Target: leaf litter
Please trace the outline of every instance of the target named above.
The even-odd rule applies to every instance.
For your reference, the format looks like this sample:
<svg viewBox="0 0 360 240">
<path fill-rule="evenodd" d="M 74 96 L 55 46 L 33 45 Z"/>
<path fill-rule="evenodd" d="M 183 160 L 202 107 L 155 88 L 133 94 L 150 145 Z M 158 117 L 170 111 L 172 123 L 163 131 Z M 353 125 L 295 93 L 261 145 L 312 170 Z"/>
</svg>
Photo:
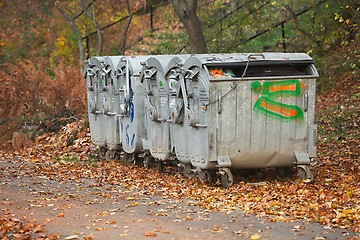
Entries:
<svg viewBox="0 0 360 240">
<path fill-rule="evenodd" d="M 317 222 L 329 228 L 337 227 L 360 232 L 360 152 L 359 148 L 360 142 L 358 126 L 360 125 L 360 90 L 356 83 L 347 83 L 352 91 L 344 91 L 340 86 L 331 92 L 325 93 L 318 97 L 318 111 L 317 115 L 319 132 L 318 147 L 318 157 L 313 166 L 315 178 L 311 183 L 294 178 L 284 182 L 277 181 L 271 169 L 261 170 L 254 175 L 244 176 L 235 172 L 235 182 L 233 186 L 227 189 L 221 188 L 219 182 L 209 185 L 203 184 L 196 179 L 189 179 L 180 175 L 174 167 L 168 166 L 161 175 L 154 168 L 146 169 L 139 165 L 125 166 L 118 161 L 100 161 L 97 156 L 98 150 L 92 143 L 87 122 L 83 119 L 66 125 L 57 133 L 48 133 L 38 137 L 34 145 L 30 148 L 14 152 L 5 149 L 0 152 L 0 161 L 9 161 L 19 165 L 17 171 L 1 167 L 0 171 L 14 178 L 35 175 L 43 181 L 76 182 L 79 186 L 88 180 L 96 180 L 97 184 L 92 184 L 94 195 L 101 195 L 101 187 L 121 186 L 129 195 L 122 198 L 129 200 L 128 208 L 141 206 L 140 200 L 155 195 L 181 202 L 185 202 L 192 206 L 199 206 L 210 211 L 219 211 L 230 212 L 234 210 L 241 210 L 247 213 L 267 218 L 271 222 L 289 222 L 299 219 L 309 222 Z M 41 237 L 43 233 L 43 226 L 24 219 L 17 219 L 5 212 L 0 219 L 0 237 L 10 232 L 14 237 L 32 235 L 35 231 Z M 260 239 L 261 235 L 251 235 L 238 231 L 238 235 L 245 235 L 253 239 Z M 143 234 L 148 237 L 156 237 L 158 231 L 154 230 Z M 166 215 L 166 208 L 154 214 L 158 216 Z M 217 226 L 212 232 L 220 232 L 224 230 Z M 293 231 L 299 231 L 302 226 L 295 226 Z M 63 217 L 64 212 L 59 212 L 57 217 Z M 193 221 L 190 216 L 183 221 Z M 72 144 L 68 144 L 68 139 L 72 137 Z M 111 195 L 103 195 L 103 197 L 111 198 Z M 153 201 L 146 204 L 159 204 Z M 29 207 L 36 207 L 36 202 Z M 6 205 L 6 201 L 1 199 L 2 203 Z M 51 236 L 45 236 L 49 239 L 55 238 Z M 39 204 L 50 204 L 45 201 Z M 96 231 L 104 230 L 97 227 Z M 332 101 L 328 100 L 330 94 Z M 96 198 L 91 201 L 97 202 Z M 64 199 L 71 197 L 67 195 Z M 42 192 L 33 192 L 38 194 Z"/>
</svg>

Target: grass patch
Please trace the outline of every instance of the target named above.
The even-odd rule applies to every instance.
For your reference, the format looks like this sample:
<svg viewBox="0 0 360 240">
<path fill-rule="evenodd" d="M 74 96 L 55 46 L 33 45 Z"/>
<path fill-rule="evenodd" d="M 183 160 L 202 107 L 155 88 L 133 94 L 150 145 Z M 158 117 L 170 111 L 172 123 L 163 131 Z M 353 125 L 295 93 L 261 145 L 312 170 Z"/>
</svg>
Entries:
<svg viewBox="0 0 360 240">
<path fill-rule="evenodd" d="M 93 167 L 97 167 L 100 165 L 98 164 L 99 162 L 98 156 L 94 154 L 90 154 L 88 157 L 87 162 L 88 165 Z"/>
</svg>

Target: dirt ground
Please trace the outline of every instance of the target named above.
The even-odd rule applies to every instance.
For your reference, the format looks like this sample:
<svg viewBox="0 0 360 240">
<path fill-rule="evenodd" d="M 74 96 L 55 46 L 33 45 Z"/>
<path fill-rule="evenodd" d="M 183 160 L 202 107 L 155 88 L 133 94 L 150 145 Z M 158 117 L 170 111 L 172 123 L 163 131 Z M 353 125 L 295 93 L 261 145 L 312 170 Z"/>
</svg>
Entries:
<svg viewBox="0 0 360 240">
<path fill-rule="evenodd" d="M 247 214 L 239 210 L 224 212 L 213 211 L 196 206 L 189 201 L 174 199 L 170 196 L 165 196 L 149 194 L 145 191 L 134 192 L 118 185 L 102 184 L 91 178 L 85 178 L 80 181 L 66 181 L 53 178 L 35 171 L 36 163 L 19 158 L 7 159 L 0 157 L 0 216 L 0 227 L 7 228 L 0 231 L 0 238 L 5 239 L 146 239 L 150 238 L 163 239 L 318 239 L 359 239 L 359 235 L 349 230 L 337 228 L 331 228 L 314 223 L 308 223 L 301 221 L 279 222 L 272 222 L 267 218 Z M 10 220 L 12 222 L 4 222 L 4 218 Z"/>
</svg>

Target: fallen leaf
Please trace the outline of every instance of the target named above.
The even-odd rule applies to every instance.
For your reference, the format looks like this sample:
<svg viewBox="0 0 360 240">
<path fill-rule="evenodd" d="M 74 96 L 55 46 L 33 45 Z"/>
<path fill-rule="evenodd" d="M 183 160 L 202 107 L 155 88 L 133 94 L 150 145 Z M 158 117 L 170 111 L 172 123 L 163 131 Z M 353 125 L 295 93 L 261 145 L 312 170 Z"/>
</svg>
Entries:
<svg viewBox="0 0 360 240">
<path fill-rule="evenodd" d="M 157 237 L 158 235 L 158 234 L 151 232 L 148 232 L 144 233 L 145 236 L 150 237 Z"/>
<path fill-rule="evenodd" d="M 252 240 L 257 240 L 261 239 L 261 236 L 257 234 L 253 235 L 249 238 Z"/>
<path fill-rule="evenodd" d="M 78 235 L 70 235 L 72 236 L 65 237 L 64 240 L 67 240 L 78 239 Z"/>
</svg>

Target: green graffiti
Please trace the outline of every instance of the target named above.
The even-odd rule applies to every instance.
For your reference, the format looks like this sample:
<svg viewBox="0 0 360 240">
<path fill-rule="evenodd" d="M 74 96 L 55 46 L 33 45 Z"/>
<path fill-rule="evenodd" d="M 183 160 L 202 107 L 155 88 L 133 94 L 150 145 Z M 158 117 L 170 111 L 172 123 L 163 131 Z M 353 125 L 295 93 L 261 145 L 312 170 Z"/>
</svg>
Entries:
<svg viewBox="0 0 360 240">
<path fill-rule="evenodd" d="M 297 120 L 304 120 L 304 115 L 303 110 L 299 107 L 295 105 L 291 105 L 280 102 L 276 100 L 277 98 L 296 97 L 300 96 L 305 87 L 304 83 L 298 80 L 287 80 L 283 81 L 279 81 L 263 82 L 263 83 L 256 81 L 251 84 L 251 90 L 256 93 L 260 95 L 260 96 L 254 105 L 254 111 L 262 113 L 284 121 Z"/>
</svg>

